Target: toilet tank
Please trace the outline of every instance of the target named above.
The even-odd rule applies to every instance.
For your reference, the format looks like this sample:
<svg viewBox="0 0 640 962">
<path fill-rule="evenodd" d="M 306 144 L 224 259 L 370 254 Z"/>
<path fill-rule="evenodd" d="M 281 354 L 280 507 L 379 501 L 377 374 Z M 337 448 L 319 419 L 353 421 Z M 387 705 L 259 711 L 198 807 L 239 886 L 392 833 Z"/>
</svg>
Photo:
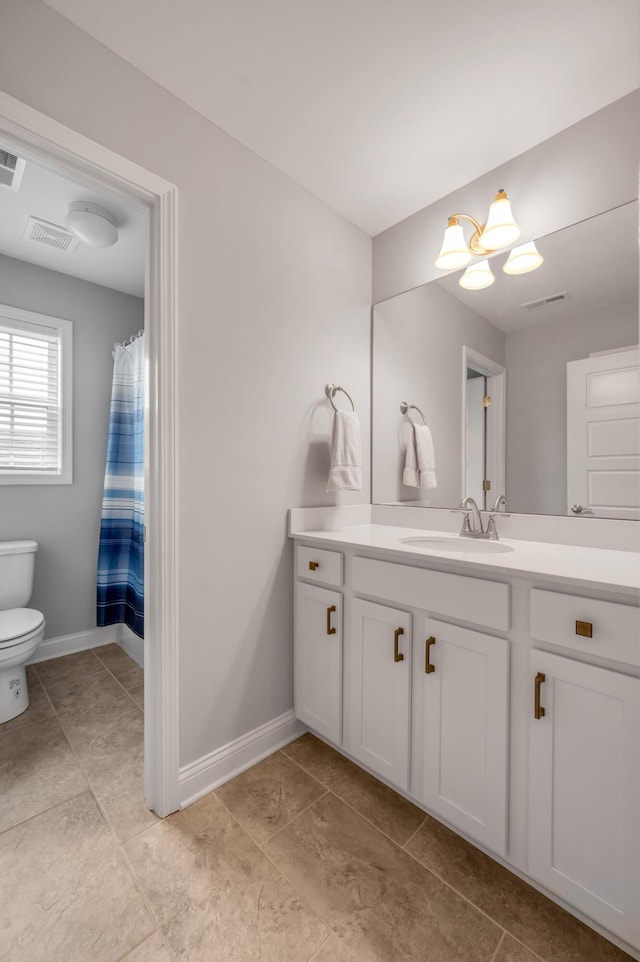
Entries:
<svg viewBox="0 0 640 962">
<path fill-rule="evenodd" d="M 32 595 L 35 556 L 38 546 L 36 542 L 31 540 L 0 542 L 0 610 L 26 607 Z"/>
</svg>

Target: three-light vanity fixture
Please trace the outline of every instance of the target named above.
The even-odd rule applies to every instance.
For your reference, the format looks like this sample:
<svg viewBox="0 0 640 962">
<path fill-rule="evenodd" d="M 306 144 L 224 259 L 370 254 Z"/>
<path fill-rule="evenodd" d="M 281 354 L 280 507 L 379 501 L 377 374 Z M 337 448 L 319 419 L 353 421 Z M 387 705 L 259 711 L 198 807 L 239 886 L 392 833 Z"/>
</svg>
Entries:
<svg viewBox="0 0 640 962">
<path fill-rule="evenodd" d="M 450 216 L 439 255 L 435 262 L 437 268 L 449 271 L 469 265 L 459 281 L 460 285 L 466 289 L 477 290 L 490 286 L 495 280 L 486 255 L 509 246 L 520 237 L 520 230 L 512 214 L 510 202 L 505 191 L 500 189 L 490 207 L 486 224 L 482 225 L 469 214 L 459 213 Z M 505 273 L 514 275 L 527 273 L 542 265 L 543 259 L 537 250 L 533 241 L 512 249 L 503 267 Z M 460 219 L 472 224 L 475 230 L 467 246 Z M 470 264 L 473 254 L 483 259 Z"/>
</svg>

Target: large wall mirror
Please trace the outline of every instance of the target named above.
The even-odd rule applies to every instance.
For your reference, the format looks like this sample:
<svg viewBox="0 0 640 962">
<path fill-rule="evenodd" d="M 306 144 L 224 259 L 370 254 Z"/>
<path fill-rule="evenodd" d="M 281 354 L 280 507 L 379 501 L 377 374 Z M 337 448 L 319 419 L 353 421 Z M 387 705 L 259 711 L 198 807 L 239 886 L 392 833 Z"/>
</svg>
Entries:
<svg viewBox="0 0 640 962">
<path fill-rule="evenodd" d="M 459 286 L 459 271 L 375 305 L 373 326 L 372 477 L 374 503 L 399 503 L 430 507 L 456 507 L 464 496 L 473 496 L 481 507 L 491 508 L 497 495 L 505 494 L 510 512 L 632 518 L 640 517 L 640 373 L 638 367 L 638 203 L 633 201 L 535 241 L 544 262 L 536 271 L 516 276 L 503 274 L 504 253 L 490 259 L 496 282 L 484 290 L 469 291 Z M 435 473 L 426 487 L 407 486 L 405 468 L 408 444 L 414 443 L 412 421 L 422 425 L 423 417 L 431 432 Z"/>
</svg>

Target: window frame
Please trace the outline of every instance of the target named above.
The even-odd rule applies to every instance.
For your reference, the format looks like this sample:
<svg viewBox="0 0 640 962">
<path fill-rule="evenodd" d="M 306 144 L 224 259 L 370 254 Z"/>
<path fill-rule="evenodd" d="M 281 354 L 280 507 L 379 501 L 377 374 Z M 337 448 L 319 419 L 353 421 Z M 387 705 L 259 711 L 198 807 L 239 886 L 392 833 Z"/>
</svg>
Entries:
<svg viewBox="0 0 640 962">
<path fill-rule="evenodd" d="M 42 470 L 38 471 L 26 471 L 22 473 L 5 471 L 0 465 L 0 485 L 26 485 L 73 484 L 73 321 L 39 313 L 8 305 L 0 304 L 0 323 L 15 324 L 16 330 L 22 325 L 36 325 L 54 330 L 58 333 L 60 348 L 60 435 L 59 455 L 60 469 L 55 472 Z"/>
</svg>

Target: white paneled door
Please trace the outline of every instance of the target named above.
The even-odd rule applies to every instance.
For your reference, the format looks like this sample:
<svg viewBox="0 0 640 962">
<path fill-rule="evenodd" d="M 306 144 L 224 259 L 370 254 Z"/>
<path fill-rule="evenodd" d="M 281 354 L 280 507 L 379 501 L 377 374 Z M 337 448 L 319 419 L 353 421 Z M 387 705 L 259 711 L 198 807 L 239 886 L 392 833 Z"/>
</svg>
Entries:
<svg viewBox="0 0 640 962">
<path fill-rule="evenodd" d="M 590 917 L 635 946 L 640 943 L 640 679 L 534 649 L 530 654 L 531 684 L 529 814 L 529 874 Z"/>
<path fill-rule="evenodd" d="M 342 593 L 297 581 L 296 587 L 296 625 L 294 651 L 295 673 L 295 687 L 294 696 L 296 716 L 321 735 L 339 744 L 341 739 L 342 703 Z"/>
<path fill-rule="evenodd" d="M 409 773 L 410 688 L 411 670 L 411 615 L 403 611 L 356 599 L 352 603 L 352 621 L 348 655 L 350 684 L 345 703 L 345 711 L 348 715 L 348 751 L 365 765 L 403 790 L 408 790 Z"/>
<path fill-rule="evenodd" d="M 420 673 L 422 681 L 418 688 L 421 705 L 417 706 L 416 716 L 421 727 L 422 761 L 423 768 L 421 802 L 430 809 L 498 854 L 505 855 L 507 847 L 508 723 L 509 693 L 509 641 L 426 618 L 424 626 L 425 636 L 416 643 L 415 671 Z"/>
<path fill-rule="evenodd" d="M 567 363 L 567 512 L 615 518 L 640 518 L 640 388 L 639 351 L 635 349 L 599 355 Z"/>
</svg>

